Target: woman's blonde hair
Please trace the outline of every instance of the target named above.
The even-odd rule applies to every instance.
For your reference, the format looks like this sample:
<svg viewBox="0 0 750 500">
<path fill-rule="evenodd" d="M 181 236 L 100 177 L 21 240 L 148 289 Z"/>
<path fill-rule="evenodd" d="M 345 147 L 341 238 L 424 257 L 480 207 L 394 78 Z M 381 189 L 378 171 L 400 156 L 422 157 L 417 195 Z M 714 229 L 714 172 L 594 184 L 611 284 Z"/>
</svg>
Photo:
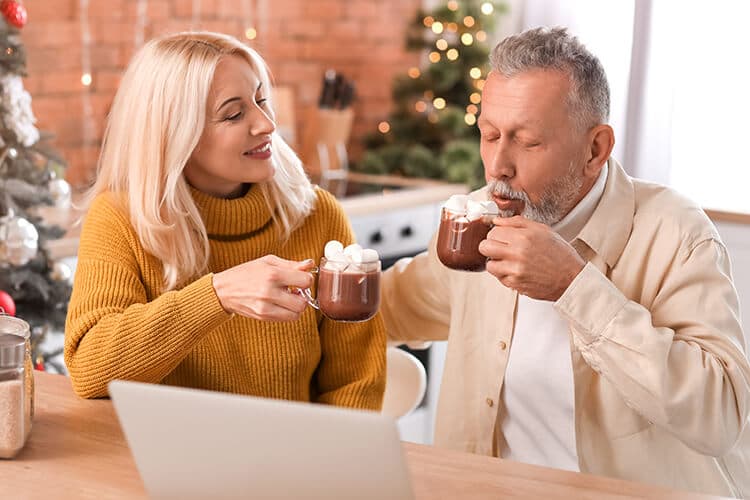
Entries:
<svg viewBox="0 0 750 500">
<path fill-rule="evenodd" d="M 215 70 L 221 58 L 230 55 L 242 57 L 250 64 L 265 88 L 271 89 L 268 69 L 260 55 L 231 36 L 208 32 L 186 32 L 164 36 L 150 41 L 135 55 L 124 74 L 110 111 L 98 165 L 97 177 L 84 202 L 89 205 L 99 193 L 111 192 L 121 199 L 143 247 L 162 262 L 165 290 L 170 290 L 208 269 L 209 243 L 206 229 L 183 174 L 183 170 L 200 138 L 205 124 L 207 101 Z M 261 184 L 262 192 L 279 228 L 279 237 L 284 241 L 312 210 L 316 196 L 297 156 L 275 131 L 272 138 L 272 153 L 275 169 L 274 178 Z"/>
</svg>

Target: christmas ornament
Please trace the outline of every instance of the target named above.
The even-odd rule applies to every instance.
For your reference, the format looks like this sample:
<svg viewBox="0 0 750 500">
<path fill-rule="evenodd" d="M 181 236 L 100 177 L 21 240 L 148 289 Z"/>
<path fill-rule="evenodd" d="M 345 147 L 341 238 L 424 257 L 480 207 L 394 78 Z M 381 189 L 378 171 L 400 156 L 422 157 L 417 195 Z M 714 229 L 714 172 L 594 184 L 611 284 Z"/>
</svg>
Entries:
<svg viewBox="0 0 750 500">
<path fill-rule="evenodd" d="M 71 269 L 67 264 L 58 261 L 54 262 L 53 266 L 50 272 L 50 277 L 55 281 L 63 281 L 71 286 L 72 282 L 73 274 Z"/>
<path fill-rule="evenodd" d="M 0 314 L 6 314 L 10 316 L 15 316 L 16 310 L 15 302 L 11 296 L 6 292 L 0 290 Z"/>
<path fill-rule="evenodd" d="M 63 179 L 58 179 L 56 178 L 49 181 L 48 186 L 49 191 L 54 203 L 57 208 L 66 209 L 70 207 L 71 203 L 71 186 Z"/>
<path fill-rule="evenodd" d="M 15 0 L 3 0 L 0 4 L 0 10 L 8 23 L 17 28 L 23 28 L 27 21 L 27 12 L 24 6 Z"/>
<path fill-rule="evenodd" d="M 34 365 L 34 369 L 38 371 L 45 371 L 44 359 L 41 355 L 37 357 Z"/>
<path fill-rule="evenodd" d="M 7 265 L 20 266 L 24 265 L 34 258 L 37 253 L 39 236 L 35 226 L 25 219 L 21 217 L 16 217 L 11 210 L 8 215 L 0 219 L 0 265 Z"/>
</svg>

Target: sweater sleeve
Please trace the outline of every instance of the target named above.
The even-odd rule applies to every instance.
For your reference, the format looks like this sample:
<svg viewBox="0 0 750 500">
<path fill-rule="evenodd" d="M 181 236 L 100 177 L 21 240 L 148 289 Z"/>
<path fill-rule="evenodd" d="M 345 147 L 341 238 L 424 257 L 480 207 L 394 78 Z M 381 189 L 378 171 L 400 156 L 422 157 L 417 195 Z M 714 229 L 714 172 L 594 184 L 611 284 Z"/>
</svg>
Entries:
<svg viewBox="0 0 750 500">
<path fill-rule="evenodd" d="M 385 389 L 385 358 L 386 340 L 385 329 L 381 315 L 379 313 L 370 320 L 359 323 L 346 323 L 334 321 L 323 317 L 318 325 L 321 345 L 321 359 L 316 374 L 317 401 L 321 403 L 349 407 L 376 410 L 380 410 Z M 342 209 L 331 195 L 319 190 L 318 215 L 328 217 L 330 221 L 326 226 L 331 230 L 326 240 L 340 240 L 345 246 L 354 242 L 354 234 Z"/>
<path fill-rule="evenodd" d="M 732 448 L 741 434 L 750 414 L 750 371 L 744 337 L 739 321 L 739 306 L 729 269 L 729 259 L 723 244 L 712 238 L 705 238 L 674 257 L 673 268 L 665 275 L 658 296 L 649 309 L 628 298 L 593 265 L 588 264 L 556 303 L 555 308 L 571 323 L 574 343 L 590 367 L 611 383 L 618 390 L 629 406 L 651 422 L 662 427 L 693 449 L 705 455 L 723 456 Z"/>
<path fill-rule="evenodd" d="M 175 368 L 203 337 L 230 317 L 221 306 L 212 286 L 212 275 L 206 275 L 179 290 L 167 292 L 149 302 L 138 260 L 146 258 L 126 217 L 105 198 L 100 196 L 91 206 L 81 233 L 75 281 L 67 315 L 65 337 L 65 360 L 75 392 L 83 398 L 107 397 L 107 385 L 111 380 L 122 379 L 153 383 L 158 383 Z"/>
</svg>

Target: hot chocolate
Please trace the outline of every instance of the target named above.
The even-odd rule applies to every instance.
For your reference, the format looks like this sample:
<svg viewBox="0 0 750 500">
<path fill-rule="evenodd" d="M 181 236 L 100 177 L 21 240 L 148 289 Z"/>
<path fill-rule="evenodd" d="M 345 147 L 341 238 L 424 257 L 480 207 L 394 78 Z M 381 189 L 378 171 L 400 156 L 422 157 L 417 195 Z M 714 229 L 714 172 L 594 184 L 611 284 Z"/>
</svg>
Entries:
<svg viewBox="0 0 750 500">
<path fill-rule="evenodd" d="M 300 290 L 310 305 L 318 309 L 328 318 L 339 321 L 356 322 L 365 321 L 371 318 L 377 313 L 380 303 L 380 280 L 381 264 L 377 251 L 370 249 L 363 249 L 359 244 L 353 244 L 344 248 L 340 242 L 334 240 L 327 243 L 324 250 L 325 257 L 321 258 L 318 270 L 318 282 L 317 299 L 313 298 L 309 289 Z"/>
<path fill-rule="evenodd" d="M 376 271 L 362 272 L 348 269 L 344 271 L 323 267 L 319 271 L 319 281 L 317 294 L 320 310 L 329 318 L 340 321 L 364 321 L 371 318 L 377 313 L 380 303 L 380 273 L 378 264 Z"/>
<path fill-rule="evenodd" d="M 440 261 L 447 267 L 458 270 L 477 272 L 485 270 L 487 258 L 479 252 L 479 244 L 484 240 L 492 227 L 492 219 L 497 213 L 497 206 L 492 202 L 475 202 L 462 195 L 458 195 L 451 198 L 441 212 L 441 221 L 438 234 L 437 245 L 437 254 Z"/>
</svg>

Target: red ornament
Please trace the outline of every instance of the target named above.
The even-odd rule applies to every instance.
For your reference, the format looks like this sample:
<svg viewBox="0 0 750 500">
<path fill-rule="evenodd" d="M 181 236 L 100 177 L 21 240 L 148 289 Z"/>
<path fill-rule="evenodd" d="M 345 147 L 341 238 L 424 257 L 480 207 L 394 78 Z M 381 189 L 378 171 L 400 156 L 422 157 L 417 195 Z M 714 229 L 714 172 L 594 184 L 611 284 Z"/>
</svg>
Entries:
<svg viewBox="0 0 750 500">
<path fill-rule="evenodd" d="M 1 290 L 0 291 L 0 314 L 4 313 L 10 316 L 15 316 L 16 310 L 16 306 L 14 301 L 12 297 L 7 293 Z"/>
<path fill-rule="evenodd" d="M 0 11 L 8 23 L 17 28 L 23 28 L 27 21 L 28 16 L 25 7 L 15 0 L 3 0 L 0 3 Z"/>
<path fill-rule="evenodd" d="M 44 360 L 42 356 L 37 356 L 35 364 L 34 369 L 38 371 L 45 371 L 45 369 Z"/>
</svg>

